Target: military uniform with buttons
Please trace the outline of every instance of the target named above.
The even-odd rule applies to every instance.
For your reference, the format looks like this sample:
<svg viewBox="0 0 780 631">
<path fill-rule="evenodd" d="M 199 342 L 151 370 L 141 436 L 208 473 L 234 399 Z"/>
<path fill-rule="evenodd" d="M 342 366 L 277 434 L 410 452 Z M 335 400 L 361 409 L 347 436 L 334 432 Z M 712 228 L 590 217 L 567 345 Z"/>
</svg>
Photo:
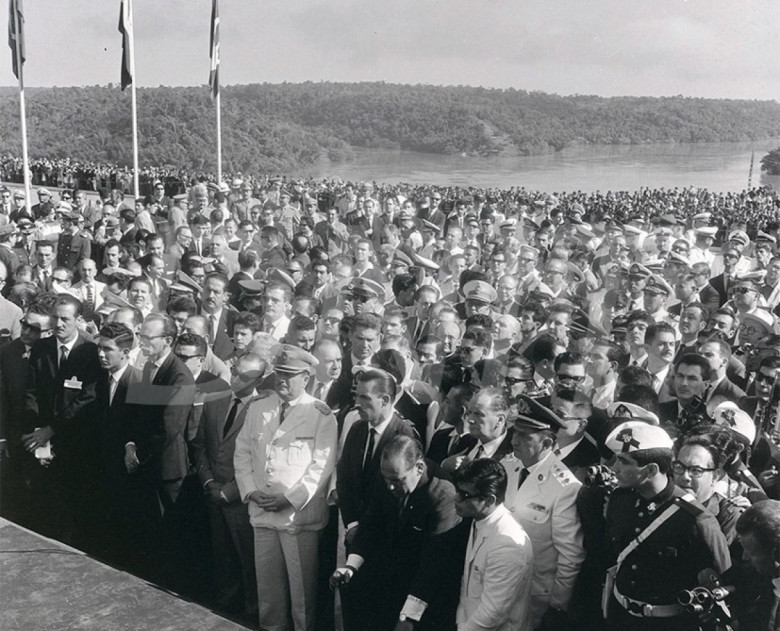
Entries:
<svg viewBox="0 0 780 631">
<path fill-rule="evenodd" d="M 607 616 L 608 628 L 616 630 L 686 631 L 698 629 L 698 616 L 687 614 L 677 600 L 679 592 L 699 585 L 697 575 L 702 569 L 711 568 L 720 574 L 730 567 L 730 557 L 726 540 L 715 517 L 690 494 L 677 487 L 669 476 L 667 486 L 652 498 L 645 498 L 633 488 L 616 488 L 609 497 L 605 511 L 605 542 L 608 561 L 616 570 Z M 662 429 L 637 421 L 620 424 L 607 438 L 607 446 L 618 454 L 654 448 L 643 432 L 663 433 Z M 619 555 L 638 538 L 642 541 L 618 563 Z M 672 442 L 667 435 L 668 443 L 670 451 Z"/>
</svg>

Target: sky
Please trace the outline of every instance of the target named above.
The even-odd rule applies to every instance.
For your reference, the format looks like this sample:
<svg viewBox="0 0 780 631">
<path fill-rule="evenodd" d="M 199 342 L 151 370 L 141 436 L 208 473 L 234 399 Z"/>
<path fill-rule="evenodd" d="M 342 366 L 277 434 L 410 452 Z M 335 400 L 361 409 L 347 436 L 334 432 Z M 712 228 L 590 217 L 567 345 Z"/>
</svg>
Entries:
<svg viewBox="0 0 780 631">
<path fill-rule="evenodd" d="M 315 81 L 384 81 L 392 83 L 483 86 L 555 93 L 612 96 L 672 96 L 780 100 L 780 41 L 776 29 L 780 15 L 778 0 L 510 0 L 221 0 L 221 85 Z M 71 86 L 115 84 L 119 82 L 121 39 L 117 29 L 120 0 L 28 0 L 24 2 L 26 47 L 25 82 L 27 86 Z M 212 0 L 133 0 L 137 87 L 206 85 L 209 71 L 209 23 Z M 0 59 L 0 86 L 16 85 L 6 45 Z"/>
</svg>

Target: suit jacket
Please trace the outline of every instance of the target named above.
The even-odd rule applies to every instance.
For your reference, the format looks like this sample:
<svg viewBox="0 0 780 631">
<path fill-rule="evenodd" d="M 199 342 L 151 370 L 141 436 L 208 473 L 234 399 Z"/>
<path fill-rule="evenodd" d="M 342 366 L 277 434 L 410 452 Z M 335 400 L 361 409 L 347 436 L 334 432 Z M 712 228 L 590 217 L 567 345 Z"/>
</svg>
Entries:
<svg viewBox="0 0 780 631">
<path fill-rule="evenodd" d="M 508 477 L 507 493 L 505 503 L 514 517 L 527 532 L 533 544 L 534 556 L 534 571 L 532 591 L 534 628 L 549 606 L 567 609 L 580 567 L 585 557 L 582 528 L 576 507 L 576 498 L 581 485 L 555 454 L 550 453 L 528 477 L 518 490 L 518 485 L 523 463 L 512 455 L 503 461 Z"/>
<path fill-rule="evenodd" d="M 458 433 L 453 427 L 447 427 L 435 431 L 425 457 L 439 464 L 446 458 L 467 449 L 470 451 L 476 444 L 478 439 L 469 433 L 458 438 L 450 444 L 453 436 L 453 432 Z"/>
<path fill-rule="evenodd" d="M 87 299 L 87 289 L 84 281 L 80 281 L 71 286 L 70 292 L 85 304 Z M 103 292 L 106 288 L 106 284 L 98 281 L 93 281 L 93 286 L 94 290 L 93 295 L 94 306 L 99 305 L 103 300 L 101 296 Z"/>
<path fill-rule="evenodd" d="M 182 361 L 170 351 L 153 378 L 149 383 L 149 362 L 144 365 L 142 382 L 129 386 L 128 401 L 143 406 L 144 425 L 134 427 L 132 439 L 137 444 L 139 461 L 151 460 L 152 471 L 159 480 L 168 481 L 181 479 L 186 476 L 189 470 L 189 457 L 186 437 L 195 395 L 195 384 L 191 372 Z M 140 452 L 141 445 L 149 444 L 150 453 Z"/>
<path fill-rule="evenodd" d="M 131 384 L 139 385 L 142 380 L 142 371 L 129 364 L 118 382 L 114 397 L 110 401 L 110 376 L 107 370 L 102 370 L 96 385 L 96 396 L 100 453 L 100 471 L 109 481 L 109 486 L 113 486 L 110 481 L 124 478 L 127 474 L 124 464 L 125 445 L 133 439 L 138 427 L 145 422 L 142 405 L 127 402 L 127 395 Z M 149 449 L 148 444 L 137 445 L 137 452 L 148 453 Z"/>
<path fill-rule="evenodd" d="M 25 388 L 29 357 L 25 357 L 25 346 L 20 339 L 16 339 L 0 347 L 0 439 L 7 439 L 9 449 L 21 449 L 21 435 L 25 433 L 24 414 Z"/>
<path fill-rule="evenodd" d="M 713 401 L 717 398 L 723 402 L 723 400 L 737 402 L 747 395 L 746 393 L 729 379 L 728 376 L 724 376 L 724 378 L 719 382 L 715 388 L 710 391 L 708 398 L 708 402 Z"/>
<path fill-rule="evenodd" d="M 433 463 L 426 463 L 426 469 L 417 486 L 407 497 L 405 505 L 401 511 L 400 500 L 396 499 L 384 484 L 377 486 L 352 542 L 351 552 L 366 559 L 354 580 L 364 581 L 376 618 L 370 628 L 378 630 L 393 629 L 408 594 L 428 604 L 417 628 L 448 629 L 453 626 L 458 597 L 467 526 L 455 512 L 455 489 L 442 470 Z"/>
<path fill-rule="evenodd" d="M 187 441 L 191 444 L 195 439 L 199 429 L 205 405 L 207 402 L 215 400 L 231 399 L 230 385 L 226 381 L 215 374 L 205 369 L 202 369 L 195 380 L 195 395 L 191 417 L 188 424 Z"/>
<path fill-rule="evenodd" d="M 207 401 L 204 405 L 195 443 L 196 468 L 202 486 L 212 479 L 222 486 L 222 490 L 229 503 L 239 502 L 241 498 L 235 477 L 234 458 L 236 439 L 244 423 L 251 401 L 247 401 L 237 414 L 226 436 L 224 431 L 228 414 L 232 405 L 233 398 L 229 396 Z"/>
<path fill-rule="evenodd" d="M 395 435 L 417 436 L 411 423 L 395 413 L 389 424 L 383 432 L 374 448 L 370 463 L 365 476 L 363 464 L 368 439 L 369 425 L 367 421 L 360 420 L 353 424 L 348 433 L 337 466 L 336 488 L 339 500 L 339 507 L 344 524 L 348 526 L 361 519 L 378 484 L 383 484 L 379 471 L 381 456 L 384 447 Z"/>
<path fill-rule="evenodd" d="M 727 302 L 728 298 L 727 290 L 725 284 L 724 274 L 722 273 L 709 280 L 709 286 L 717 292 L 718 296 L 718 303 L 717 307 L 720 307 Z"/>
<path fill-rule="evenodd" d="M 331 410 L 323 403 L 304 393 L 296 404 L 288 409 L 283 423 L 280 423 L 281 400 L 275 392 L 263 391 L 250 404 L 243 426 L 236 440 L 234 460 L 235 473 L 241 498 L 246 501 L 249 494 L 256 490 L 271 494 L 284 493 L 292 506 L 276 512 L 266 512 L 253 502 L 248 502 L 251 523 L 255 526 L 287 531 L 293 530 L 314 531 L 323 529 L 327 523 L 329 511 L 326 500 L 328 485 L 336 464 L 337 448 L 337 425 Z"/>
<path fill-rule="evenodd" d="M 530 628 L 531 594 L 533 567 L 533 555 L 532 544 L 527 534 L 504 505 L 500 504 L 493 513 L 479 522 L 476 529 L 470 538 L 465 560 L 457 615 L 458 631 L 483 631 L 487 629 L 498 631 L 510 631 Z"/>
<path fill-rule="evenodd" d="M 223 361 L 232 356 L 235 350 L 232 340 L 233 328 L 233 322 L 237 312 L 227 305 L 225 305 L 222 310 L 219 321 L 217 325 L 217 332 L 215 338 L 212 343 L 212 349 L 215 355 Z M 208 314 L 202 311 L 202 315 L 208 318 Z"/>
<path fill-rule="evenodd" d="M 231 276 L 228 285 L 227 290 L 230 294 L 230 304 L 234 306 L 236 309 L 240 308 L 240 300 L 243 290 L 239 284 L 240 281 L 244 281 L 253 280 L 253 277 L 249 273 L 239 270 Z"/>
<path fill-rule="evenodd" d="M 87 451 L 92 440 L 92 430 L 95 422 L 94 407 L 96 399 L 96 385 L 101 370 L 97 354 L 97 346 L 79 334 L 62 368 L 58 367 L 58 343 L 56 337 L 41 339 L 32 346 L 30 354 L 24 401 L 27 431 L 31 431 L 36 427 L 50 426 L 55 432 L 52 444 L 72 453 Z"/>
</svg>

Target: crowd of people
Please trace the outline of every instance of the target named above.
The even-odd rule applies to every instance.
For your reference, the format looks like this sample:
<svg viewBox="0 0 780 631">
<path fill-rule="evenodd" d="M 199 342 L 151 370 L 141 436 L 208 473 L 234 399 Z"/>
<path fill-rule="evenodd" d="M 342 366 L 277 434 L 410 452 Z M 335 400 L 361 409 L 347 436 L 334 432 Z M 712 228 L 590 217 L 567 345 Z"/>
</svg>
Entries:
<svg viewBox="0 0 780 631">
<path fill-rule="evenodd" d="M 148 196 L 131 200 L 115 181 L 91 196 L 78 188 L 36 188 L 37 203 L 29 206 L 18 188 L 0 188 L 0 508 L 1 515 L 203 604 L 252 628 L 344 631 L 635 629 L 780 629 L 780 296 L 780 196 L 766 187 L 723 195 L 699 189 L 547 194 L 533 191 L 385 185 L 235 175 L 228 182 L 192 181 L 180 192 L 152 178 Z"/>
</svg>

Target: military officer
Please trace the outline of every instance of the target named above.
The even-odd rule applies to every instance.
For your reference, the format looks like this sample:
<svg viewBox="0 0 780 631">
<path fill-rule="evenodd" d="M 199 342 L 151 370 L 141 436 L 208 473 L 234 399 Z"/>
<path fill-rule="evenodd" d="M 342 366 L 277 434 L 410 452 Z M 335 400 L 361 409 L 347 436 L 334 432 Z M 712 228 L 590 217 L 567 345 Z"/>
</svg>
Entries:
<svg viewBox="0 0 780 631">
<path fill-rule="evenodd" d="M 83 217 L 77 212 L 70 210 L 70 205 L 65 202 L 61 202 L 58 212 L 61 216 L 63 230 L 59 238 L 57 246 L 57 265 L 73 270 L 83 260 L 91 257 L 91 241 L 80 233 L 83 225 Z"/>
<path fill-rule="evenodd" d="M 687 631 L 698 629 L 698 616 L 686 613 L 677 600 L 680 591 L 698 586 L 698 572 L 708 567 L 722 574 L 730 565 L 728 545 L 714 515 L 706 510 L 692 495 L 676 486 L 670 475 L 673 460 L 672 439 L 662 428 L 639 421 L 628 421 L 617 426 L 606 438 L 606 446 L 616 455 L 613 467 L 618 486 L 609 497 L 605 512 L 605 545 L 609 566 L 604 591 L 605 616 L 610 629 Z"/>
<path fill-rule="evenodd" d="M 550 410 L 525 395 L 519 395 L 517 405 L 518 416 L 514 419 L 513 452 L 502 461 L 508 476 L 506 506 L 527 533 L 532 542 L 534 561 L 532 584 L 531 619 L 534 630 L 546 626 L 555 627 L 566 623 L 566 613 L 578 573 L 585 556 L 582 529 L 575 502 L 581 484 L 555 454 L 557 431 L 565 426 L 562 420 Z"/>
<path fill-rule="evenodd" d="M 329 481 L 335 467 L 337 448 L 337 426 L 335 418 L 328 406 L 306 393 L 305 388 L 318 361 L 314 356 L 297 347 L 282 345 L 274 361 L 275 375 L 275 391 L 263 391 L 249 404 L 244 425 L 237 438 L 234 457 L 235 475 L 241 499 L 249 505 L 250 520 L 254 530 L 255 560 L 257 571 L 260 627 L 266 629 L 285 629 L 293 627 L 297 631 L 310 631 L 314 625 L 318 568 L 318 540 L 329 519 L 326 498 Z M 292 612 L 292 625 L 287 612 Z"/>
</svg>

